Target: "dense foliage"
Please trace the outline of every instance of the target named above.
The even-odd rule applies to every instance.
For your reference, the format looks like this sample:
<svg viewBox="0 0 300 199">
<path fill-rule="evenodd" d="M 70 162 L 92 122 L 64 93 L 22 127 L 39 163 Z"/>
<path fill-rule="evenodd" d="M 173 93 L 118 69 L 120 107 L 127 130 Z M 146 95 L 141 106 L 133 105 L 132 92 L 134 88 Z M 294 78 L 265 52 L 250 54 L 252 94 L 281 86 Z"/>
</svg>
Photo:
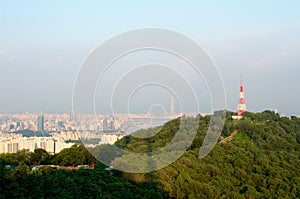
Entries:
<svg viewBox="0 0 300 199">
<path fill-rule="evenodd" d="M 162 198 L 162 194 L 154 189 L 153 183 L 146 183 L 136 184 L 125 180 L 121 177 L 119 172 L 107 170 L 103 164 L 98 163 L 94 169 L 88 169 L 72 167 L 68 167 L 59 169 L 54 169 L 49 166 L 42 166 L 35 170 L 30 170 L 31 166 L 35 165 L 56 163 L 63 166 L 66 165 L 72 166 L 90 163 L 94 163 L 96 161 L 82 145 L 76 145 L 69 149 L 65 149 L 58 154 L 52 156 L 42 149 L 36 149 L 34 153 L 26 153 L 22 151 L 16 154 L 2 154 L 0 158 L 0 198 L 87 198 Z M 12 168 L 5 168 L 8 164 Z"/>
<path fill-rule="evenodd" d="M 235 132 L 231 141 L 224 143 L 218 143 L 210 153 L 203 159 L 198 158 L 199 149 L 209 126 L 210 116 L 200 117 L 199 124 L 198 133 L 192 145 L 186 153 L 175 162 L 163 169 L 153 172 L 145 174 L 128 174 L 124 173 L 124 177 L 135 182 L 150 182 L 157 183 L 158 189 L 168 192 L 170 197 L 181 198 L 270 198 L 274 197 L 279 198 L 300 198 L 300 119 L 295 117 L 281 117 L 273 112 L 269 111 L 265 111 L 261 113 L 247 113 L 242 120 L 231 120 L 232 113 L 228 112 L 225 125 L 222 134 L 223 139 Z M 116 144 L 129 150 L 137 152 L 160 148 L 174 136 L 172 130 L 179 125 L 180 120 L 175 120 L 166 124 L 162 130 L 155 136 L 159 138 L 159 142 L 152 142 L 154 138 L 141 140 L 140 138 L 134 138 L 130 136 L 120 141 Z M 193 128 L 191 125 L 186 131 Z"/>
<path fill-rule="evenodd" d="M 54 155 L 51 155 L 43 149 L 35 149 L 34 153 L 29 153 L 23 150 L 17 153 L 13 154 L 0 154 L 0 158 L 4 164 L 14 167 L 18 166 L 22 162 L 29 166 L 38 165 L 55 165 L 66 166 L 87 165 L 96 164 L 96 159 L 85 149 L 84 145 L 80 145 L 74 144 L 71 148 L 67 148 L 62 150 L 61 152 Z"/>
<path fill-rule="evenodd" d="M 0 197 L 5 198 L 98 198 L 160 198 L 164 197 L 177 198 L 300 198 L 300 119 L 296 117 L 281 117 L 272 111 L 265 111 L 261 113 L 246 113 L 244 118 L 240 120 L 234 120 L 230 117 L 233 113 L 227 112 L 225 125 L 219 140 L 211 152 L 204 158 L 198 158 L 199 151 L 210 124 L 210 116 L 191 118 L 185 117 L 183 131 L 188 134 L 196 128 L 197 134 L 192 144 L 184 154 L 176 161 L 164 168 L 153 172 L 136 174 L 119 172 L 105 169 L 104 165 L 98 163 L 96 169 L 62 170 L 54 170 L 49 167 L 43 167 L 35 171 L 30 171 L 27 166 L 49 164 L 56 164 L 64 166 L 72 166 L 95 163 L 96 159 L 81 145 L 74 145 L 71 149 L 66 149 L 55 155 L 50 155 L 39 148 L 33 153 L 20 152 L 16 154 L 4 154 L 0 156 L 0 174 L 1 178 Z M 136 134 L 153 135 L 149 138 L 137 138 L 132 135 L 126 136 L 115 144 L 124 150 L 139 153 L 155 151 L 164 147 L 174 138 L 183 120 L 179 118 L 166 123 L 163 127 L 140 131 Z M 117 153 L 108 145 L 102 145 L 92 150 L 97 157 L 105 154 L 106 162 L 118 161 L 123 153 Z M 11 165 L 16 169 L 4 169 L 7 164 Z"/>
<path fill-rule="evenodd" d="M 157 198 L 161 198 L 161 194 L 154 190 L 154 187 L 149 183 L 138 184 L 138 185 L 128 182 L 119 177 L 116 177 L 102 168 L 97 168 L 89 170 L 84 169 L 74 170 L 53 170 L 49 167 L 44 167 L 33 173 L 29 171 L 25 164 L 20 164 L 16 170 L 11 170 L 3 174 L 0 189 L 0 198 L 81 198 Z"/>
</svg>

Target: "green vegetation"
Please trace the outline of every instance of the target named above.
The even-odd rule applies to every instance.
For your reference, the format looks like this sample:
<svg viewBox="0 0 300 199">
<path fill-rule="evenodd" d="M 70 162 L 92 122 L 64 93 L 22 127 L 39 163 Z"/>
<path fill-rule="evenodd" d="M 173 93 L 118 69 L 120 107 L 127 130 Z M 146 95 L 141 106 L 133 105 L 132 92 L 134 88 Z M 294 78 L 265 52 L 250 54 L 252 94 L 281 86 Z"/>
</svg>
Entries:
<svg viewBox="0 0 300 199">
<path fill-rule="evenodd" d="M 210 118 L 208 116 L 199 118 L 199 127 L 197 136 L 189 150 L 175 162 L 167 167 L 160 170 L 145 174 L 135 174 L 123 173 L 125 178 L 134 182 L 151 182 L 157 184 L 158 189 L 169 193 L 169 197 L 180 198 L 288 198 L 300 198 L 300 119 L 295 117 L 281 117 L 273 112 L 269 111 L 255 114 L 248 112 L 242 120 L 231 120 L 232 113 L 228 112 L 225 125 L 222 134 L 225 137 L 230 136 L 234 131 L 238 132 L 231 141 L 223 144 L 219 142 L 210 153 L 203 159 L 198 158 L 199 149 L 208 128 Z M 167 143 L 174 136 L 172 130 L 180 124 L 178 119 L 166 124 L 162 130 L 152 138 L 143 140 L 134 138 L 129 136 L 121 140 L 116 144 L 130 151 L 151 151 L 152 148 L 156 150 L 164 145 L 152 141 L 159 138 L 159 143 Z M 186 131 L 192 130 L 193 126 L 186 126 Z M 151 147 L 154 142 L 156 147 Z"/>
<path fill-rule="evenodd" d="M 138 185 L 128 182 L 118 177 L 111 175 L 110 172 L 98 167 L 92 170 L 78 169 L 80 170 L 53 170 L 49 167 L 43 167 L 36 172 L 30 172 L 26 165 L 24 163 L 20 163 L 16 170 L 5 171 L 4 176 L 2 179 L 0 187 L 0 198 L 81 198 L 157 198 L 161 198 L 161 194 L 154 190 L 154 187 L 149 183 L 138 184 Z"/>
<path fill-rule="evenodd" d="M 63 166 L 73 166 L 85 164 L 92 164 L 96 162 L 93 156 L 90 155 L 83 145 L 74 145 L 72 148 L 66 149 L 57 154 L 52 156 L 42 149 L 37 149 L 32 153 L 26 153 L 22 151 L 16 154 L 2 154 L 0 157 L 0 174 L 1 178 L 0 185 L 0 198 L 73 198 L 148 198 L 162 198 L 162 193 L 156 190 L 152 183 L 145 183 L 137 184 L 124 180 L 117 171 L 105 170 L 106 166 L 98 162 L 94 169 L 80 169 L 73 167 L 66 169 L 53 169 L 50 164 L 56 164 Z M 35 165 L 41 165 L 49 164 L 48 166 L 42 166 L 35 170 L 29 170 L 30 166 Z M 12 168 L 5 168 L 10 164 Z"/>
<path fill-rule="evenodd" d="M 119 172 L 114 170 L 106 170 L 103 164 L 98 163 L 95 169 L 63 170 L 54 170 L 49 167 L 42 167 L 35 171 L 30 171 L 27 166 L 49 164 L 56 164 L 66 166 L 72 166 L 96 163 L 95 158 L 89 154 L 82 145 L 74 145 L 71 149 L 66 149 L 53 156 L 40 149 L 32 153 L 20 152 L 16 154 L 4 154 L 0 156 L 0 174 L 1 178 L 0 197 L 5 198 L 98 198 L 242 198 L 300 198 L 300 119 L 296 117 L 282 117 L 270 111 L 265 111 L 261 113 L 246 113 L 244 118 L 240 120 L 231 120 L 232 112 L 227 112 L 225 125 L 222 132 L 222 138 L 233 136 L 225 143 L 218 142 L 211 152 L 203 159 L 198 158 L 199 150 L 206 134 L 210 123 L 210 116 L 191 118 L 187 118 L 183 121 L 179 118 L 166 123 L 157 134 L 153 134 L 158 128 L 140 131 L 136 133 L 154 135 L 150 138 L 137 138 L 129 135 L 118 141 L 116 145 L 125 150 L 140 153 L 155 151 L 164 147 L 174 138 L 180 126 L 180 122 L 185 122 L 183 131 L 188 134 L 193 131 L 198 124 L 197 134 L 192 144 L 180 158 L 165 168 L 148 173 L 140 173 L 136 174 Z M 112 146 L 102 145 L 92 150 L 99 157 L 105 156 L 107 162 L 120 162 L 121 153 L 114 151 Z M 3 166 L 11 164 L 14 169 L 7 169 Z"/>
<path fill-rule="evenodd" d="M 234 138 L 232 139 L 241 141 L 244 140 L 249 140 L 250 139 L 246 133 L 244 132 L 238 132 L 237 134 L 232 137 Z"/>
</svg>

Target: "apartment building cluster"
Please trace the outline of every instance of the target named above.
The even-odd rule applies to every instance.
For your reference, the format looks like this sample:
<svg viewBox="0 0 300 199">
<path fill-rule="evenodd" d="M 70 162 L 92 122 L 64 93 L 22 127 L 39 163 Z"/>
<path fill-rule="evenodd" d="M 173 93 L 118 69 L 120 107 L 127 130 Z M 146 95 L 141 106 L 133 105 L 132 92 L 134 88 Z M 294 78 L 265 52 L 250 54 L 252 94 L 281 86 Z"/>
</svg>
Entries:
<svg viewBox="0 0 300 199">
<path fill-rule="evenodd" d="M 53 137 L 23 137 L 23 135 L 19 134 L 13 134 L 15 135 L 3 133 L 0 136 L 0 153 L 15 153 L 21 150 L 24 150 L 28 152 L 33 152 L 36 148 L 41 148 L 47 151 L 48 153 L 53 154 L 58 153 L 65 148 L 67 148 L 71 147 L 74 143 L 66 143 L 64 139 L 57 138 Z"/>
</svg>

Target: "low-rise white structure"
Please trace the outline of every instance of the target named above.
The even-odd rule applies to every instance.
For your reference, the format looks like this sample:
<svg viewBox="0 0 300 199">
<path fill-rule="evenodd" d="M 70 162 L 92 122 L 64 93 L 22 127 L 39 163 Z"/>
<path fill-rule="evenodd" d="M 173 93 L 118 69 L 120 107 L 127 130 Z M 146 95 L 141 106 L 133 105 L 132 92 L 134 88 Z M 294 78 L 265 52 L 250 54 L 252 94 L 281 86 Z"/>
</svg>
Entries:
<svg viewBox="0 0 300 199">
<path fill-rule="evenodd" d="M 100 136 L 100 140 L 99 144 L 111 144 L 111 145 L 115 143 L 115 142 L 123 137 L 124 136 L 120 136 L 109 134 L 104 134 Z"/>
<path fill-rule="evenodd" d="M 1 136 L 0 139 L 0 153 L 16 153 L 17 151 L 24 150 L 31 152 L 38 148 L 41 148 L 52 154 L 57 153 L 64 149 L 65 148 L 69 148 L 74 144 L 72 143 L 67 143 L 62 139 L 55 139 L 52 137 L 24 137 L 21 135 L 11 136 L 10 134 L 10 137 L 6 136 Z"/>
</svg>

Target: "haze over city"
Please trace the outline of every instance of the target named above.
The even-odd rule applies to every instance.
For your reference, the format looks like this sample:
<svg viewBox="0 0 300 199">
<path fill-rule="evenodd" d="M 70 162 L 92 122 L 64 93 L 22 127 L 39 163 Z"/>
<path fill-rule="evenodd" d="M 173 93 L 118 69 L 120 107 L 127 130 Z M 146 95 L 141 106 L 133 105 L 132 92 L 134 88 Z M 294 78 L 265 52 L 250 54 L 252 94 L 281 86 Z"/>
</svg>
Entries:
<svg viewBox="0 0 300 199">
<path fill-rule="evenodd" d="M 92 50 L 103 42 L 118 34 L 135 29 L 147 27 L 156 27 L 176 31 L 189 37 L 204 47 L 218 68 L 226 89 L 227 105 L 228 110 L 235 110 L 238 102 L 239 76 L 243 74 L 246 101 L 248 110 L 256 112 L 266 109 L 276 110 L 285 115 L 300 115 L 299 71 L 300 55 L 300 17 L 298 1 L 256 1 L 252 2 L 230 1 L 213 3 L 201 1 L 197 2 L 161 1 L 144 2 L 138 1 L 125 2 L 65 1 L 38 2 L 32 1 L 21 2 L 15 1 L 1 1 L 0 6 L 0 65 L 1 69 L 0 78 L 1 87 L 0 106 L 0 113 L 33 112 L 68 113 L 72 108 L 72 94 L 74 81 L 82 63 Z M 203 82 L 199 82 L 198 89 L 200 95 L 204 93 L 201 109 L 203 113 L 210 112 L 210 105 L 207 90 L 203 86 Z M 132 109 L 136 113 L 144 113 L 148 108 L 147 96 L 138 98 L 142 103 Z M 161 95 L 161 102 L 165 107 L 169 107 L 170 95 Z M 158 94 L 150 89 L 148 95 Z M 106 93 L 101 93 L 97 95 L 100 99 Z"/>
</svg>

